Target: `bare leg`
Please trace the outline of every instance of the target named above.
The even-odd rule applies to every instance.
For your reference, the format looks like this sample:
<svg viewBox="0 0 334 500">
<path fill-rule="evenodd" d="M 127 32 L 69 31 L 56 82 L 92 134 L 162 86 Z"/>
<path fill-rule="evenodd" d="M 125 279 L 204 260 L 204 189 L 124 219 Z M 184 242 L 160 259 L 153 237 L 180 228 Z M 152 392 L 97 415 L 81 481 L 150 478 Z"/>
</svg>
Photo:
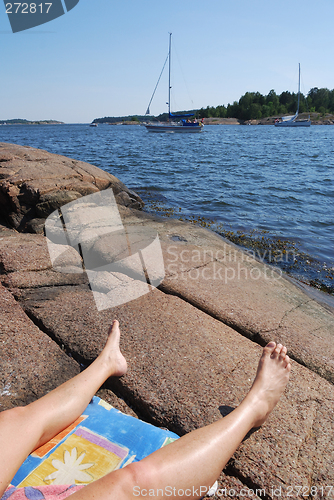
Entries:
<svg viewBox="0 0 334 500">
<path fill-rule="evenodd" d="M 0 413 L 0 497 L 23 462 L 32 451 L 49 440 L 77 419 L 87 406 L 95 393 L 109 376 L 122 376 L 127 370 L 126 361 L 119 349 L 119 339 L 120 335 L 118 322 L 115 321 L 109 331 L 109 336 L 105 347 L 99 356 L 89 367 L 72 379 L 66 382 L 40 399 L 24 407 L 16 408 Z"/>
<path fill-rule="evenodd" d="M 138 498 L 142 496 L 149 496 L 149 490 L 154 491 L 154 498 L 166 496 L 166 487 L 175 488 L 174 499 L 179 489 L 186 491 L 185 498 L 190 499 L 200 498 L 205 492 L 200 490 L 201 486 L 209 488 L 214 482 L 249 430 L 262 424 L 277 403 L 287 384 L 291 368 L 286 348 L 271 341 L 264 349 L 253 385 L 250 391 L 238 408 L 224 418 L 210 425 L 194 431 L 186 435 L 169 445 L 151 454 L 140 462 L 129 465 L 123 469 L 111 473 L 74 494 L 73 500 L 86 500 L 96 498 L 111 499 L 121 499 Z"/>
</svg>

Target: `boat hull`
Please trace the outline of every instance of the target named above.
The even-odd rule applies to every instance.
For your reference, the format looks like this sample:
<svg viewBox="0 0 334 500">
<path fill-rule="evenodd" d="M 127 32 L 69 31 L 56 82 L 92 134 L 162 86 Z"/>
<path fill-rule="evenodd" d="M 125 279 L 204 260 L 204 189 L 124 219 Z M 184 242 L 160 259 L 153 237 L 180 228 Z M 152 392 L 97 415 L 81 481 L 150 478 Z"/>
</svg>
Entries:
<svg viewBox="0 0 334 500">
<path fill-rule="evenodd" d="M 311 125 L 311 121 L 307 120 L 303 121 L 285 122 L 281 122 L 275 123 L 275 127 L 308 127 Z"/>
<path fill-rule="evenodd" d="M 203 130 L 203 126 L 202 125 L 194 126 L 187 126 L 176 124 L 175 125 L 169 124 L 154 124 L 150 125 L 145 125 L 146 129 L 150 132 L 161 133 L 199 133 Z"/>
</svg>

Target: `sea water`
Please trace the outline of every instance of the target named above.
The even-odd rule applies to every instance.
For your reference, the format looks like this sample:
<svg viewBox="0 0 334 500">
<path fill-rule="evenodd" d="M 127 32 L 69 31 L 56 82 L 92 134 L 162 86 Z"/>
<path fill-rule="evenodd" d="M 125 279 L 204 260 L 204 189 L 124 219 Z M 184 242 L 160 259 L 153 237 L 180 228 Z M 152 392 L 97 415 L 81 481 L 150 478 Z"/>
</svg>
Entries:
<svg viewBox="0 0 334 500">
<path fill-rule="evenodd" d="M 305 281 L 326 288 L 330 293 L 334 292 L 334 126 L 319 125 L 308 128 L 276 128 L 272 126 L 240 126 L 224 125 L 206 126 L 201 134 L 151 134 L 142 126 L 118 125 L 101 125 L 96 127 L 81 124 L 77 125 L 9 125 L 0 127 L 0 142 L 8 142 L 35 147 L 91 163 L 113 174 L 128 186 L 138 192 L 146 202 L 147 209 L 156 210 L 163 214 L 171 213 L 184 219 L 196 219 L 205 224 L 210 220 L 211 227 L 225 234 L 242 235 L 239 239 L 242 245 L 244 234 L 258 241 L 287 242 L 287 249 L 292 248 L 303 257 L 296 269 L 290 266 L 288 271 Z M 257 246 L 258 255 L 261 259 L 261 247 Z"/>
</svg>

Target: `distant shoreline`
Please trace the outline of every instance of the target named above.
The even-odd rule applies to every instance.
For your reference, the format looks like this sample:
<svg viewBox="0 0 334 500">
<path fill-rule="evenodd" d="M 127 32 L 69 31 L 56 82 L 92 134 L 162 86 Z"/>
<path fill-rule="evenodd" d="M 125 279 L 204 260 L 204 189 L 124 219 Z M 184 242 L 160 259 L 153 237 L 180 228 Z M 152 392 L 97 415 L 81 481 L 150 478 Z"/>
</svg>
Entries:
<svg viewBox="0 0 334 500">
<path fill-rule="evenodd" d="M 281 117 L 275 116 L 267 117 L 260 119 L 254 119 L 245 121 L 235 118 L 218 118 L 212 117 L 203 119 L 204 125 L 274 125 L 276 119 Z M 0 120 L 0 126 L 21 125 L 71 125 L 75 123 L 67 123 L 55 120 L 39 120 L 33 121 L 17 119 L 11 120 Z M 334 125 L 334 114 L 327 114 L 324 116 L 320 116 L 319 113 L 310 113 L 311 123 L 313 125 Z M 140 122 L 136 120 L 125 120 L 114 122 L 108 122 L 100 123 L 94 120 L 92 123 L 79 123 L 79 125 L 91 125 L 93 122 L 100 126 L 107 125 L 143 125 L 148 122 Z M 305 113 L 299 115 L 301 119 L 306 119 L 309 115 Z M 151 123 L 154 120 L 150 120 Z"/>
<path fill-rule="evenodd" d="M 266 117 L 261 119 L 254 119 L 245 121 L 234 118 L 216 118 L 212 117 L 208 118 L 204 118 L 204 125 L 274 125 L 276 119 L 281 117 L 275 116 L 270 117 Z M 300 113 L 299 116 L 301 120 L 306 119 L 310 116 L 312 126 L 313 125 L 334 125 L 334 114 L 327 114 L 324 116 L 320 116 L 319 113 Z"/>
<path fill-rule="evenodd" d="M 270 117 L 266 117 L 261 119 L 254 119 L 245 121 L 235 118 L 214 118 L 216 117 L 204 118 L 203 121 L 204 125 L 274 125 L 276 119 L 281 117 L 275 116 Z M 324 116 L 320 116 L 319 113 L 310 113 L 311 123 L 313 125 L 334 125 L 334 114 L 327 114 Z M 109 122 L 99 123 L 96 118 L 92 123 L 95 123 L 100 126 L 109 125 L 115 126 L 116 125 L 143 125 L 149 122 L 153 122 L 153 120 L 149 120 L 145 122 L 134 120 L 125 120 L 114 122 Z M 304 113 L 299 114 L 300 119 L 307 119 L 310 114 Z"/>
<path fill-rule="evenodd" d="M 61 124 L 65 124 L 64 122 L 53 120 L 41 120 L 31 121 L 23 119 L 12 119 L 10 120 L 0 120 L 0 125 L 50 125 Z"/>
</svg>

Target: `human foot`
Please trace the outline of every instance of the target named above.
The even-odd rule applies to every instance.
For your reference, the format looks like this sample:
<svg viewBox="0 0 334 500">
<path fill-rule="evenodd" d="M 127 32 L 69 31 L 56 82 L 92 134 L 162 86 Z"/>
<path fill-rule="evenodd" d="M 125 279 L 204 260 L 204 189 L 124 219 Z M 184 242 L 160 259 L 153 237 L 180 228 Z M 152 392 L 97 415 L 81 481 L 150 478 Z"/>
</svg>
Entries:
<svg viewBox="0 0 334 500">
<path fill-rule="evenodd" d="M 108 331 L 108 338 L 105 346 L 99 357 L 103 361 L 107 368 L 108 372 L 108 376 L 117 376 L 119 377 L 125 374 L 127 370 L 127 363 L 119 348 L 120 335 L 119 322 L 116 320 L 114 320 Z"/>
<path fill-rule="evenodd" d="M 287 354 L 287 348 L 274 342 L 270 342 L 264 349 L 258 365 L 257 373 L 250 391 L 245 400 L 252 405 L 255 410 L 254 428 L 262 425 L 279 400 L 288 382 L 291 369 L 290 360 Z"/>
</svg>

